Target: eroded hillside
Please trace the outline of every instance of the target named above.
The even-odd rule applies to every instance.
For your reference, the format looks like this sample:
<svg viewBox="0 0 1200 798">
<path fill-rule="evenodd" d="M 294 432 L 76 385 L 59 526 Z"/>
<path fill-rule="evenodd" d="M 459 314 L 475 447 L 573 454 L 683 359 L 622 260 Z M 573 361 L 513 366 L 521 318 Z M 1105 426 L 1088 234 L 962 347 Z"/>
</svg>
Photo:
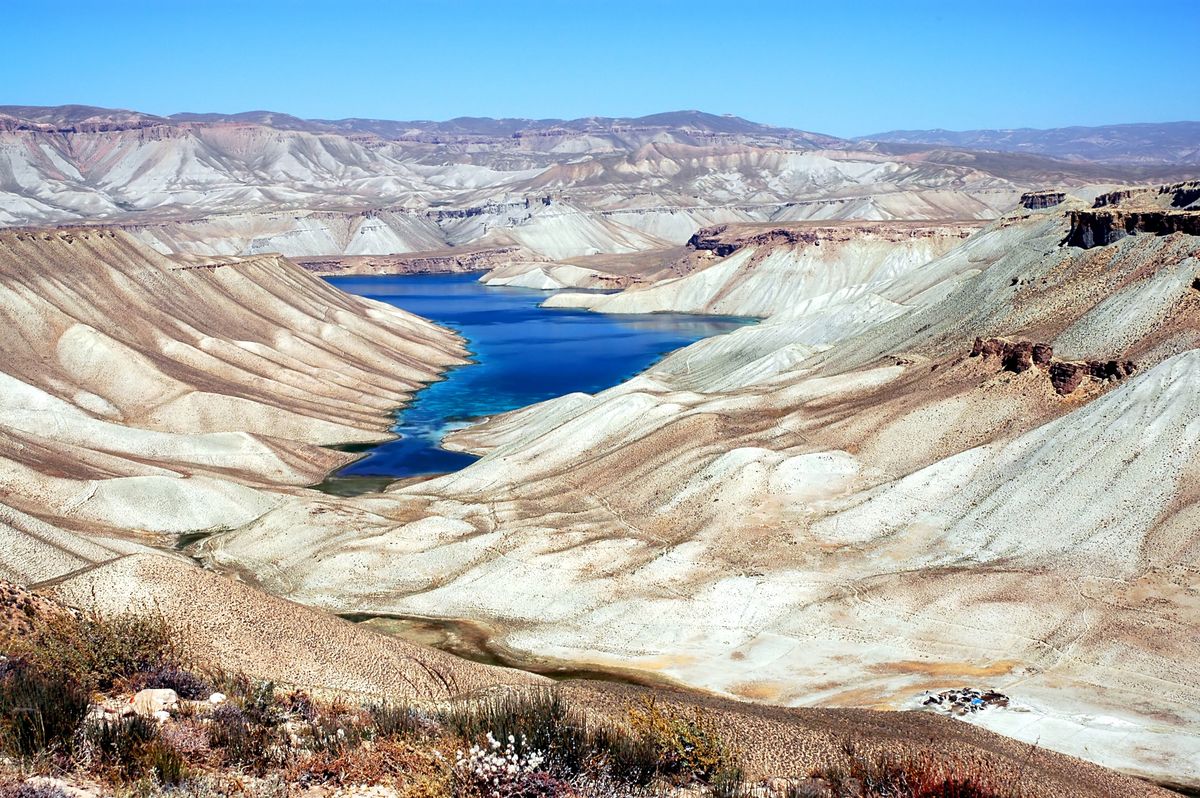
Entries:
<svg viewBox="0 0 1200 798">
<path fill-rule="evenodd" d="M 1021 192 L 1050 183 L 1065 185 L 1143 179 L 1135 170 L 992 153 L 983 155 L 934 149 L 885 154 L 830 137 L 701 114 L 660 115 L 639 120 L 461 120 L 457 123 L 392 123 L 375 120 L 311 121 L 275 114 L 158 116 L 83 107 L 0 109 L 0 225 L 90 222 L 119 223 L 162 252 L 199 255 L 279 252 L 288 256 L 383 255 L 467 245 L 520 246 L 549 258 L 628 253 L 681 244 L 703 226 L 747 222 L 862 219 L 992 219 L 1014 205 Z"/>
<path fill-rule="evenodd" d="M 251 570 L 273 590 L 331 609 L 487 619 L 510 649 L 590 662 L 633 665 L 737 696 L 775 703 L 900 707 L 916 705 L 923 691 L 976 682 L 1010 693 L 1021 708 L 982 715 L 978 722 L 1050 747 L 1096 758 L 1126 770 L 1186 781 L 1200 777 L 1192 728 L 1200 717 L 1193 471 L 1200 451 L 1196 398 L 1200 237 L 1147 230 L 1090 250 L 1070 245 L 1071 211 L 1086 204 L 1070 198 L 1063 206 L 1006 216 L 963 239 L 960 231 L 898 237 L 886 224 L 839 247 L 835 227 L 808 241 L 748 236 L 710 266 L 596 301 L 615 305 L 661 296 L 652 309 L 734 309 L 712 299 L 754 285 L 754 272 L 770 262 L 784 302 L 761 308 L 765 322 L 678 351 L 650 372 L 595 396 L 568 395 L 453 434 L 452 443 L 486 455 L 456 474 L 342 504 L 343 516 L 331 525 L 319 503 L 284 505 L 207 545 L 211 560 Z M 1080 371 L 1070 391 L 1054 375 L 1066 367 Z M 876 253 L 852 262 L 840 259 L 858 245 Z M 704 275 L 733 274 L 715 287 Z"/>
<path fill-rule="evenodd" d="M 1195 495 L 1200 244 L 1195 183 L 1146 191 L 1085 181 L 1127 182 L 1128 171 L 998 154 L 907 148 L 863 151 L 844 141 L 703 119 L 549 125 L 461 120 L 456 129 L 394 129 L 365 119 L 323 124 L 280 118 L 177 118 L 22 109 L 0 125 L 0 224 L 102 220 L 112 226 L 0 231 L 0 429 L 0 574 L 94 608 L 163 607 L 184 619 L 222 664 L 313 687 L 434 695 L 538 678 L 458 661 L 339 621 L 324 610 L 477 619 L 496 632 L 496 646 L 513 653 L 646 671 L 743 700 L 829 707 L 915 708 L 927 692 L 965 684 L 1001 688 L 1013 703 L 972 720 L 1011 736 L 1162 780 L 1200 783 L 1200 690 Z M 762 323 L 676 351 L 647 373 L 598 395 L 571 395 L 487 420 L 451 435 L 449 445 L 484 455 L 459 473 L 348 500 L 304 489 L 350 457 L 327 446 L 383 438 L 393 409 L 465 354 L 456 337 L 396 309 L 338 292 L 276 253 L 311 256 L 312 271 L 490 270 L 488 282 L 537 288 L 623 288 L 618 294 L 560 293 L 546 304 L 618 313 L 673 311 L 760 316 Z M 202 570 L 172 546 L 202 536 L 187 552 L 233 578 Z M 818 725 L 827 751 L 838 715 L 810 715 Z"/>
<path fill-rule="evenodd" d="M 178 261 L 148 250 L 125 232 L 81 228 L 0 233 L 0 312 L 9 335 L 0 344 L 4 408 L 0 495 L 0 573 L 68 605 L 115 618 L 124 612 L 151 612 L 173 626 L 205 666 L 337 697 L 336 704 L 403 700 L 448 709 L 447 700 L 548 685 L 540 676 L 471 662 L 392 638 L 257 589 L 258 582 L 317 604 L 337 603 L 335 594 L 313 602 L 310 577 L 282 565 L 265 573 L 262 557 L 248 557 L 233 579 L 203 568 L 171 547 L 181 533 L 217 533 L 222 551 L 248 539 L 221 528 L 254 534 L 269 557 L 283 541 L 270 531 L 283 508 L 306 519 L 291 531 L 296 551 L 313 555 L 310 525 L 365 532 L 357 583 L 390 592 L 397 569 L 378 569 L 376 525 L 360 526 L 365 514 L 390 523 L 411 517 L 410 498 L 391 493 L 354 500 L 320 496 L 299 487 L 346 457 L 314 444 L 377 439 L 383 432 L 389 410 L 447 366 L 461 361 L 461 347 L 455 336 L 391 307 L 341 294 L 280 257 Z M 700 713 L 735 749 L 749 779 L 783 776 L 799 780 L 841 765 L 848 743 L 865 755 L 939 764 L 1003 783 L 1035 782 L 1037 796 L 1167 795 L 1161 789 L 1050 751 L 1031 751 L 1011 740 L 934 715 L 750 707 L 717 698 L 575 681 L 560 689 L 570 702 L 595 717 L 617 723 L 650 697 L 677 712 Z M 39 615 L 66 613 L 63 608 L 4 583 L 5 640 L 37 633 Z M 166 736 L 215 710 L 192 703 L 189 715 L 174 707 L 159 722 Z M 102 718 L 137 702 L 114 686 L 95 700 Z M 59 770 L 72 788 L 105 794 L 83 771 Z M 389 563 L 421 536 L 419 520 L 382 560 Z M 340 540 L 315 557 L 348 564 Z M 406 558 L 403 571 L 418 579 L 437 571 Z M 205 751 L 188 748 L 189 766 L 214 768 Z M 446 516 L 429 522 L 426 533 L 443 534 Z M 434 500 L 459 508 L 462 497 Z M 511 597 L 531 588 L 519 580 Z M 247 527 L 265 512 L 272 521 Z"/>
<path fill-rule="evenodd" d="M 6 549 L 43 552 L 39 557 L 3 557 L 3 573 L 10 578 L 42 579 L 106 557 L 95 542 L 97 534 L 187 533 L 240 526 L 280 503 L 279 490 L 315 483 L 350 456 L 324 446 L 386 439 L 391 411 L 447 366 L 462 362 L 462 345 L 451 333 L 387 305 L 343 294 L 276 255 L 183 264 L 166 258 L 121 231 L 84 229 L 0 231 L 0 321 L 7 334 L 0 342 L 0 429 L 0 477 Z M 46 527 L 87 530 L 89 544 Z"/>
</svg>

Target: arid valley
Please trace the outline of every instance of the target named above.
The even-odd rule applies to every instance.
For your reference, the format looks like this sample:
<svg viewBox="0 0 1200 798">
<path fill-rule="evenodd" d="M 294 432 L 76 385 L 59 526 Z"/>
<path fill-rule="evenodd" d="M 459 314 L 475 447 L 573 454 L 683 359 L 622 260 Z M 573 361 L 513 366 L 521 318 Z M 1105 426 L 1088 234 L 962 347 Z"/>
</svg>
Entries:
<svg viewBox="0 0 1200 798">
<path fill-rule="evenodd" d="M 909 130 L 846 138 L 697 111 L 567 119 L 460 117 L 446 122 L 303 118 L 275 112 L 154 114 L 91 105 L 0 105 L 0 778 L 4 798 L 104 795 L 342 795 L 1167 796 L 1200 788 L 1200 122 L 1018 130 Z M 529 697 L 566 703 L 586 759 L 552 734 L 540 748 L 481 720 Z M 55 745 L 42 715 L 39 748 L 3 747 L 32 710 L 6 692 L 53 672 L 47 707 L 82 689 L 80 716 Z M 118 666 L 97 640 L 126 651 L 150 617 L 172 631 L 154 660 Z M 625 784 L 615 728 L 658 758 Z M 112 753 L 143 715 L 152 729 L 129 749 L 158 757 L 135 768 Z M 917 790 L 921 767 L 941 786 Z"/>
</svg>

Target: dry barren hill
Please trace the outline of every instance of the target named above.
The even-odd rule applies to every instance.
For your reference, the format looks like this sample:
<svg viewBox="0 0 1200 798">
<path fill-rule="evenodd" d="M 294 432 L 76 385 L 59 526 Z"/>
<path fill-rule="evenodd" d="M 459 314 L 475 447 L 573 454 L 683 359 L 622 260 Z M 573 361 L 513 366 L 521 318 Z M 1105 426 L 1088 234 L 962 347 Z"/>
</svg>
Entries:
<svg viewBox="0 0 1200 798">
<path fill-rule="evenodd" d="M 270 589 L 329 609 L 485 618 L 509 649 L 602 664 L 630 664 L 724 693 L 770 703 L 898 708 L 918 705 L 923 691 L 970 684 L 1001 689 L 1014 699 L 1013 708 L 980 714 L 975 722 L 1022 739 L 1165 780 L 1200 782 L 1200 672 L 1194 479 L 1200 442 L 1194 386 L 1200 357 L 1200 251 L 1194 183 L 1148 191 L 1044 200 L 973 232 L 890 225 L 845 238 L 839 226 L 814 227 L 812 241 L 755 228 L 703 234 L 711 262 L 610 297 L 580 296 L 579 303 L 620 310 L 681 309 L 763 313 L 763 323 L 680 350 L 650 372 L 595 396 L 572 395 L 499 417 L 452 435 L 452 444 L 486 455 L 459 473 L 346 503 L 337 524 L 294 503 L 208 541 L 211 559 L 253 571 Z M 756 287 L 764 270 L 776 292 Z M 408 569 L 386 569 L 398 557 Z"/>
<path fill-rule="evenodd" d="M 452 333 L 390 306 L 341 293 L 278 255 L 177 262 L 112 229 L 74 228 L 0 231 L 0 438 L 0 577 L 35 586 L 73 605 L 108 612 L 156 610 L 167 614 L 215 664 L 293 685 L 363 694 L 437 698 L 503 683 L 536 683 L 537 677 L 481 666 L 385 637 L 200 569 L 191 559 L 173 551 L 177 535 L 201 535 L 241 525 L 307 491 L 302 490 L 351 457 L 325 445 L 386 439 L 392 410 L 448 366 L 462 362 L 462 344 Z"/>
<path fill-rule="evenodd" d="M 341 293 L 277 255 L 183 263 L 164 257 L 120 231 L 74 228 L 0 232 L 0 406 L 0 577 L 39 587 L 75 606 L 115 613 L 131 609 L 164 611 L 215 663 L 290 684 L 358 693 L 440 697 L 503 682 L 528 683 L 535 677 L 492 669 L 387 638 L 208 572 L 171 550 L 176 536 L 236 527 L 283 503 L 350 457 L 324 445 L 385 439 L 392 410 L 447 366 L 462 362 L 462 346 L 453 334 L 393 307 Z"/>
<path fill-rule="evenodd" d="M 547 307 L 581 306 L 602 312 L 619 313 L 682 312 L 768 317 L 791 309 L 810 297 L 828 294 L 844 296 L 909 271 L 937 258 L 969 237 L 983 223 L 869 222 L 793 222 L 726 225 L 706 228 L 694 235 L 673 267 L 637 279 L 618 294 L 565 293 L 546 300 Z M 491 273 L 483 278 L 487 282 L 497 281 Z M 547 267 L 530 264 L 546 273 Z M 557 274 L 551 266 L 548 274 Z"/>
<path fill-rule="evenodd" d="M 161 255 L 120 231 L 79 228 L 69 230 L 33 229 L 0 232 L 0 406 L 0 511 L 3 515 L 0 574 L 35 581 L 103 559 L 134 544 L 99 540 L 157 533 L 178 534 L 239 526 L 280 503 L 279 491 L 316 482 L 349 457 L 324 445 L 385 439 L 392 410 L 446 367 L 463 361 L 461 344 L 451 333 L 389 306 L 342 294 L 277 255 L 184 264 Z M 87 530 L 87 543 L 64 530 Z"/>
<path fill-rule="evenodd" d="M 328 610 L 484 620 L 507 652 L 650 671 L 719 695 L 703 706 L 752 742 L 762 771 L 821 758 L 856 723 L 881 745 L 955 746 L 1005 768 L 1030 767 L 1030 750 L 983 729 L 1163 781 L 1200 784 L 1200 607 L 1195 476 L 1200 434 L 1195 386 L 1200 365 L 1200 186 L 1129 187 L 1146 169 L 920 145 L 872 146 L 702 114 L 591 120 L 311 121 L 269 113 L 163 117 L 101 108 L 0 108 L 0 226 L 0 470 L 0 576 L 102 610 L 156 605 L 182 620 L 221 664 L 305 687 L 435 697 L 540 678 L 459 661 L 335 619 Z M 548 303 L 617 313 L 671 311 L 759 316 L 762 323 L 675 352 L 649 372 L 597 395 L 568 395 L 457 431 L 448 444 L 484 455 L 460 473 L 350 499 L 305 489 L 348 458 L 329 445 L 380 440 L 397 405 L 465 355 L 453 334 L 388 306 L 339 293 L 311 272 L 462 270 L 483 266 L 494 284 L 623 288 L 619 294 L 560 293 Z M 1154 790 L 1054 754 L 1037 755 L 1046 795 L 1154 794 Z M 1001 688 L 1013 702 L 972 716 L 973 727 L 942 717 L 864 713 L 918 707 L 926 691 L 966 685 Z M 173 544 L 203 536 L 204 571 Z M 579 686 L 598 707 L 621 699 L 621 690 Z M 729 699 L 800 707 L 757 710 Z"/>
<path fill-rule="evenodd" d="M 520 246 L 547 258 L 630 253 L 682 244 L 701 227 L 724 223 L 856 219 L 990 219 L 1014 206 L 1021 192 L 1049 184 L 1124 183 L 1146 179 L 1144 168 L 1066 162 L 1027 154 L 972 153 L 939 146 L 886 153 L 836 138 L 691 111 L 636 119 L 530 120 L 459 119 L 444 123 L 302 120 L 276 113 L 154 115 L 79 106 L 48 108 L 0 106 L 0 225 L 94 222 L 119 223 L 159 251 L 198 255 L 279 252 L 289 256 L 383 255 L 467 245 Z"/>
<path fill-rule="evenodd" d="M 933 713 L 763 707 L 704 695 L 603 682 L 572 680 L 555 685 L 536 676 L 471 663 L 378 635 L 320 613 L 267 596 L 191 566 L 159 557 L 131 557 L 56 585 L 45 595 L 0 579 L 0 646 L 34 635 L 43 621 L 62 619 L 79 603 L 119 610 L 147 607 L 169 616 L 189 653 L 189 667 L 212 662 L 252 677 L 269 679 L 284 690 L 300 689 L 317 696 L 319 711 L 397 699 L 427 714 L 497 698 L 554 691 L 578 717 L 628 730 L 631 710 L 652 701 L 659 712 L 688 718 L 700 712 L 706 727 L 738 761 L 749 784 L 779 784 L 779 777 L 805 784 L 810 774 L 847 767 L 848 752 L 860 762 L 927 763 L 927 768 L 1006 787 L 1002 794 L 1035 798 L 1106 798 L 1113 795 L 1165 798 L 1175 793 L 1086 762 L 1027 745 Z M 113 795 L 112 788 L 80 768 L 58 773 L 74 788 L 69 795 Z M 276 766 L 265 775 L 312 789 L 311 779 L 297 778 L 295 762 L 303 755 L 303 742 L 287 753 L 291 767 Z M 159 733 L 171 739 L 204 711 L 193 706 L 190 713 L 176 713 L 162 722 Z M 244 766 L 234 772 L 242 794 L 258 794 L 258 784 Z M 210 773 L 222 766 L 190 749 L 191 761 Z M 109 706 L 129 699 L 116 687 L 106 699 Z M 0 775 L 12 777 L 12 760 L 0 764 Z M 417 737 L 409 745 L 430 745 L 432 741 Z M 421 774 L 401 771 L 400 778 L 414 779 Z M 366 754 L 375 758 L 387 756 L 374 748 Z M 392 794 L 384 786 L 373 792 Z"/>
<path fill-rule="evenodd" d="M 191 648 L 210 663 L 285 685 L 366 700 L 386 697 L 439 701 L 500 687 L 544 686 L 542 677 L 467 661 L 391 638 L 257 589 L 251 584 L 202 569 L 151 533 L 209 532 L 246 523 L 269 509 L 290 506 L 305 517 L 348 529 L 359 523 L 364 502 L 384 516 L 407 512 L 387 496 L 351 501 L 309 493 L 297 487 L 344 459 L 312 444 L 379 437 L 387 408 L 459 358 L 460 346 L 451 335 L 395 309 L 338 293 L 280 257 L 179 262 L 156 254 L 123 232 L 77 228 L 9 231 L 0 235 L 0 312 L 9 335 L 1 342 L 4 392 L 0 573 L 68 605 L 112 613 L 147 610 L 165 614 L 186 635 Z M 1167 795 L 1161 790 L 1076 759 L 1033 749 L 944 717 L 861 711 L 759 709 L 728 700 L 675 693 L 658 699 L 701 710 L 741 752 L 751 776 L 800 776 L 838 760 L 848 739 L 867 755 L 950 758 L 980 772 L 1021 778 L 1046 796 Z M 571 702 L 601 716 L 620 719 L 645 690 L 579 682 L 567 688 Z M 30 606 L 47 612 L 48 602 L 5 584 L 0 591 L 0 613 L 6 634 L 28 628 Z"/>
</svg>

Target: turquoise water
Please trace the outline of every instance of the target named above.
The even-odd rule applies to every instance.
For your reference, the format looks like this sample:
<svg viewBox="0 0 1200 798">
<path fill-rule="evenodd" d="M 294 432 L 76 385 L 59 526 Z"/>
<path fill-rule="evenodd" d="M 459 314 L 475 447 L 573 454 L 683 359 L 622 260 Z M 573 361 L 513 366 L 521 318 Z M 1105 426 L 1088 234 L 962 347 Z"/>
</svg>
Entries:
<svg viewBox="0 0 1200 798">
<path fill-rule="evenodd" d="M 336 277 L 328 281 L 344 291 L 384 301 L 456 330 L 466 339 L 474 363 L 450 370 L 445 379 L 419 391 L 409 405 L 398 413 L 394 430 L 401 438 L 371 448 L 364 457 L 337 472 L 335 478 L 401 478 L 453 472 L 476 460 L 476 456 L 444 450 L 438 444 L 448 430 L 471 419 L 489 416 L 576 391 L 594 393 L 632 377 L 671 351 L 706 337 L 727 332 L 748 322 L 744 319 L 676 314 L 610 315 L 567 309 L 546 309 L 537 307 L 549 294 L 539 290 L 487 286 L 478 282 L 478 274 Z"/>
</svg>

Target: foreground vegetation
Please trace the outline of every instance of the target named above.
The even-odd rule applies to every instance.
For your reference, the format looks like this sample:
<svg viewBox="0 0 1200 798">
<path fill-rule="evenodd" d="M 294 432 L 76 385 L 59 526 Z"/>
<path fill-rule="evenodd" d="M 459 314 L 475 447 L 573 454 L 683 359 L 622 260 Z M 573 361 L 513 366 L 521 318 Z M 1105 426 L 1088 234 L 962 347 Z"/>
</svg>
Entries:
<svg viewBox="0 0 1200 798">
<path fill-rule="evenodd" d="M 108 618 L 62 612 L 36 621 L 31 630 L 3 641 L 6 657 L 0 661 L 0 745 L 7 760 L 0 772 L 0 798 L 62 798 L 64 783 L 98 794 L 205 796 L 246 795 L 281 796 L 375 787 L 377 794 L 421 798 L 551 798 L 555 796 L 741 795 L 984 798 L 1021 794 L 924 760 L 903 762 L 862 756 L 850 742 L 840 763 L 813 773 L 811 778 L 756 785 L 746 781 L 735 741 L 726 740 L 703 714 L 646 698 L 628 707 L 623 718 L 599 720 L 572 706 L 554 689 L 503 691 L 434 705 L 378 702 L 361 705 L 339 698 L 318 700 L 306 693 L 199 666 L 166 620 L 152 615 Z M 129 696 L 146 689 L 170 689 L 180 700 L 157 713 L 130 710 Z"/>
</svg>

